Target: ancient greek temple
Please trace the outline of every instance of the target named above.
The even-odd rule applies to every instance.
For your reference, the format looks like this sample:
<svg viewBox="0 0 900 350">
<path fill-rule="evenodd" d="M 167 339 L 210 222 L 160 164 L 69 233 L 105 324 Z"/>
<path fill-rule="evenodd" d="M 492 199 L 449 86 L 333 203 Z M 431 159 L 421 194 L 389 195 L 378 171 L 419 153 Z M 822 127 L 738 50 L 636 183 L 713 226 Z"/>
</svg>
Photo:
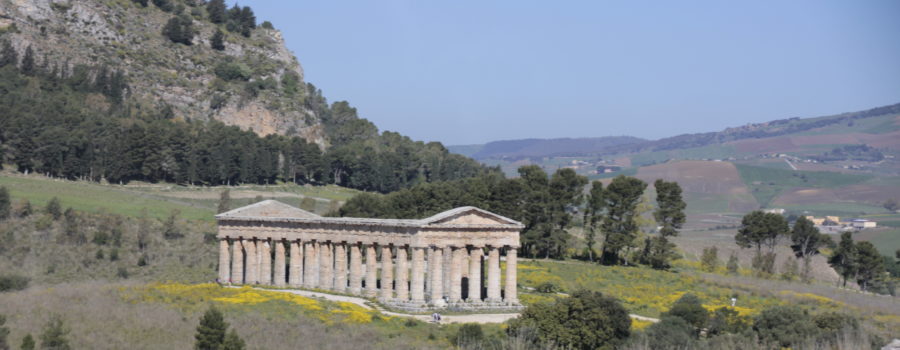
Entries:
<svg viewBox="0 0 900 350">
<path fill-rule="evenodd" d="M 333 217 L 323 217 L 277 201 L 267 200 L 217 215 L 219 246 L 219 283 L 300 287 L 376 298 L 383 303 L 403 310 L 418 311 L 442 307 L 459 310 L 488 309 L 521 309 L 517 297 L 516 281 L 517 251 L 522 223 L 473 207 L 460 207 L 423 219 L 376 219 Z M 505 255 L 505 281 L 501 268 L 501 255 Z"/>
</svg>

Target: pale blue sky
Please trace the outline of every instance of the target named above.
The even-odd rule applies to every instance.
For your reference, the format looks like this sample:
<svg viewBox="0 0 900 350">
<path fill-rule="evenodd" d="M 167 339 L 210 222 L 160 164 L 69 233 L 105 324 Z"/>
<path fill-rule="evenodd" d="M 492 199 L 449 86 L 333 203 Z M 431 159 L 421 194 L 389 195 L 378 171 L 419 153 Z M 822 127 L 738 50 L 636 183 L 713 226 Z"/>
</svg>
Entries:
<svg viewBox="0 0 900 350">
<path fill-rule="evenodd" d="M 522 1 L 276 1 L 253 0 L 240 3 L 253 7 L 260 22 L 267 19 L 283 32 L 288 45 L 304 67 L 306 80 L 321 88 L 330 101 L 347 100 L 382 130 L 398 131 L 415 139 L 455 145 L 506 139 L 629 135 L 654 139 L 683 133 L 713 131 L 727 127 L 797 116 L 817 116 L 857 110 L 900 102 L 900 1 Z"/>
</svg>

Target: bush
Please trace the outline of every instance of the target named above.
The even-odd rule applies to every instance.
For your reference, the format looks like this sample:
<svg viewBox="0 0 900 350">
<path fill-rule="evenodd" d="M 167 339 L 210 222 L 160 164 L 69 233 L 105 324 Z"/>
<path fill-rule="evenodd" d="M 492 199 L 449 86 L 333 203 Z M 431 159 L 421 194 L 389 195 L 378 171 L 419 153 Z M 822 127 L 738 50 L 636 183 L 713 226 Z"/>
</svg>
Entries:
<svg viewBox="0 0 900 350">
<path fill-rule="evenodd" d="M 457 347 L 465 347 L 480 344 L 484 339 L 484 334 L 480 324 L 468 323 L 461 326 L 451 340 Z"/>
<path fill-rule="evenodd" d="M 776 344 L 782 347 L 790 347 L 801 344 L 805 339 L 815 336 L 818 332 L 815 324 L 812 320 L 807 311 L 795 306 L 775 306 L 763 310 L 754 320 L 753 329 L 758 335 L 761 341 Z"/>
<path fill-rule="evenodd" d="M 714 272 L 717 268 L 719 263 L 718 256 L 718 251 L 717 247 L 713 246 L 713 247 L 704 248 L 702 253 L 701 262 L 701 267 L 703 271 L 710 272 Z"/>
<path fill-rule="evenodd" d="M 124 279 L 130 278 L 129 277 L 129 273 L 126 267 L 119 267 L 117 270 L 117 277 Z"/>
<path fill-rule="evenodd" d="M 6 187 L 0 187 L 0 220 L 6 219 L 10 217 L 11 211 L 11 202 L 9 192 Z"/>
<path fill-rule="evenodd" d="M 250 79 L 252 71 L 246 64 L 233 62 L 225 62 L 218 65 L 214 68 L 214 73 L 220 78 L 227 81 L 239 80 L 246 81 Z"/>
<path fill-rule="evenodd" d="M 54 220 L 59 220 L 62 215 L 62 208 L 59 200 L 57 197 L 53 197 L 48 203 L 45 209 L 45 212 L 53 217 Z"/>
<path fill-rule="evenodd" d="M 738 259 L 735 253 L 732 253 L 730 256 L 726 266 L 726 268 L 729 274 L 736 274 L 738 273 L 739 265 Z"/>
<path fill-rule="evenodd" d="M 561 291 L 560 287 L 555 283 L 551 281 L 547 281 L 542 283 L 535 288 L 537 292 L 544 293 L 556 293 L 560 291 Z"/>
<path fill-rule="evenodd" d="M 668 312 L 664 315 L 681 318 L 689 324 L 695 329 L 695 334 L 699 334 L 699 330 L 707 325 L 709 314 L 707 310 L 703 307 L 699 298 L 692 294 L 685 294 L 675 302 Z"/>
<path fill-rule="evenodd" d="M 694 348 L 695 338 L 695 331 L 693 326 L 680 317 L 664 316 L 661 321 L 652 325 L 647 328 L 646 332 L 648 344 L 651 349 L 689 349 Z"/>
<path fill-rule="evenodd" d="M 551 343 L 564 348 L 591 349 L 615 349 L 625 341 L 630 335 L 631 320 L 628 313 L 616 299 L 605 296 L 598 292 L 580 290 L 573 293 L 571 297 L 559 299 L 551 303 L 540 303 L 532 305 L 525 309 L 520 317 L 510 322 L 509 331 L 512 336 L 526 333 L 533 329 L 537 334 L 537 338 L 544 343 Z"/>
<path fill-rule="evenodd" d="M 0 292 L 15 291 L 26 289 L 30 280 L 28 277 L 17 275 L 5 275 L 0 277 Z"/>
<path fill-rule="evenodd" d="M 730 333 L 735 334 L 742 333 L 751 327 L 749 318 L 742 316 L 732 308 L 728 307 L 722 307 L 715 310 L 712 314 L 709 324 L 708 334 L 714 335 Z"/>
<path fill-rule="evenodd" d="M 69 329 L 64 326 L 62 319 L 58 316 L 53 316 L 45 326 L 41 335 L 40 336 L 42 349 L 69 350 L 70 346 L 66 337 L 70 333 Z"/>
</svg>

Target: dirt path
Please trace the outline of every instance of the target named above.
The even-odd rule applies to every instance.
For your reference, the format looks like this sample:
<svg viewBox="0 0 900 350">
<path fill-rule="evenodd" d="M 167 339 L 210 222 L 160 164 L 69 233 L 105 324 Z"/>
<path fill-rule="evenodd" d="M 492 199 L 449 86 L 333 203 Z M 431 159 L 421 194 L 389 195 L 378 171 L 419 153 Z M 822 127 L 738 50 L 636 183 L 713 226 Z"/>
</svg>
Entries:
<svg viewBox="0 0 900 350">
<path fill-rule="evenodd" d="M 388 311 L 376 306 L 371 305 L 368 300 L 362 298 L 301 290 L 289 289 L 259 289 L 269 291 L 284 292 L 309 297 L 321 298 L 332 301 L 341 302 L 349 302 L 358 305 L 367 309 L 375 309 L 384 314 L 389 316 L 413 318 L 421 321 L 428 322 L 432 321 L 430 315 L 420 315 L 400 313 Z M 445 323 L 501 323 L 519 316 L 519 313 L 497 313 L 495 314 L 478 314 L 456 315 L 442 315 L 442 321 Z M 630 317 L 640 320 L 652 322 L 658 322 L 658 319 L 631 314 Z"/>
</svg>

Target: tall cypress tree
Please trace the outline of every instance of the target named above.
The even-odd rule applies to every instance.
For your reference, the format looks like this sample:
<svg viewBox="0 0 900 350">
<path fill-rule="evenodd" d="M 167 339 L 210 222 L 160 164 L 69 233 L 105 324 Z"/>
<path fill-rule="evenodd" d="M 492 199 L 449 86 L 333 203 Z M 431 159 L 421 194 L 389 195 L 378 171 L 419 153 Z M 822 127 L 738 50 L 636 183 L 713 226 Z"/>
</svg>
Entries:
<svg viewBox="0 0 900 350">
<path fill-rule="evenodd" d="M 224 42 L 224 33 L 220 30 L 217 29 L 216 31 L 210 39 L 210 47 L 216 50 L 221 51 L 225 49 Z"/>
<path fill-rule="evenodd" d="M 606 190 L 606 200 L 608 211 L 602 225 L 605 236 L 601 257 L 601 262 L 606 265 L 618 264 L 620 260 L 619 254 L 621 250 L 633 244 L 638 228 L 636 218 L 638 214 L 637 208 L 647 184 L 639 179 L 620 175 L 614 178 Z"/>
<path fill-rule="evenodd" d="M 33 47 L 29 45 L 26 50 L 21 63 L 21 71 L 26 75 L 30 76 L 35 74 L 36 68 Z"/>
<path fill-rule="evenodd" d="M 847 280 L 856 273 L 856 249 L 851 232 L 843 232 L 840 241 L 828 261 L 831 266 L 841 277 L 842 285 L 846 286 Z"/>
<path fill-rule="evenodd" d="M 18 64 L 18 54 L 8 40 L 4 40 L 2 43 L 2 48 L 0 48 L 0 67 L 6 66 L 11 64 L 14 65 Z"/>
</svg>

